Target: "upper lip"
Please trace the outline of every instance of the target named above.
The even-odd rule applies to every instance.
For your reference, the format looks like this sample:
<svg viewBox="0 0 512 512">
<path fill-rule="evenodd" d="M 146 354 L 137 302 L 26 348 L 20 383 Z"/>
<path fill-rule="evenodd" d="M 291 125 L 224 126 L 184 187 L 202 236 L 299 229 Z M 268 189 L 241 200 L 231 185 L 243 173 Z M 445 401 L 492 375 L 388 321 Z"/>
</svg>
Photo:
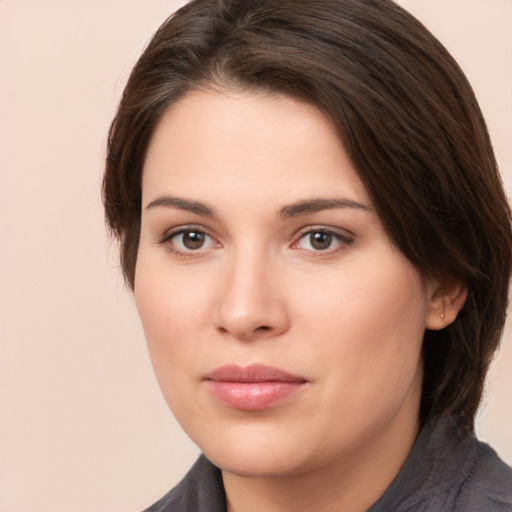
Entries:
<svg viewBox="0 0 512 512">
<path fill-rule="evenodd" d="M 229 364 L 218 367 L 207 374 L 203 379 L 206 380 L 221 382 L 253 383 L 256 382 L 291 382 L 302 383 L 308 380 L 300 376 L 294 375 L 282 369 L 270 366 L 259 364 L 253 364 L 246 366 L 241 366 L 233 364 Z"/>
</svg>

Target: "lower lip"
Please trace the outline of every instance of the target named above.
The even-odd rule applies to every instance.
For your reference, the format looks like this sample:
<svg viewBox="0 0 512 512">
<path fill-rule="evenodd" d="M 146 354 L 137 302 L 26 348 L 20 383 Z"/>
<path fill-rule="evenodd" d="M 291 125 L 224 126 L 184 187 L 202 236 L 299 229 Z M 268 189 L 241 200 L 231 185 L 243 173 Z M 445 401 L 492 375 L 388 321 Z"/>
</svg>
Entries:
<svg viewBox="0 0 512 512">
<path fill-rule="evenodd" d="M 298 392 L 305 386 L 305 382 L 289 382 L 273 381 L 240 383 L 238 382 L 212 381 L 208 380 L 206 383 L 211 393 L 218 399 L 225 404 L 236 409 L 251 411 L 263 410 L 279 403 Z"/>
</svg>

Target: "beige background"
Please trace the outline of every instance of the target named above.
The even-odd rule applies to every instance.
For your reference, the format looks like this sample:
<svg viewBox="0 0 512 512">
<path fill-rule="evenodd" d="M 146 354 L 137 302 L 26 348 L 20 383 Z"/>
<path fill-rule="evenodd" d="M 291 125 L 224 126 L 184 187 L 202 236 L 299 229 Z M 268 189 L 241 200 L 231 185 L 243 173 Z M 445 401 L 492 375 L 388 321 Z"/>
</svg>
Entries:
<svg viewBox="0 0 512 512">
<path fill-rule="evenodd" d="M 159 24 L 182 2 L 157 0 L 0 0 L 0 465 L 0 512 L 136 512 L 149 505 L 176 482 L 195 458 L 198 450 L 188 441 L 167 410 L 154 379 L 131 296 L 123 289 L 114 248 L 106 242 L 99 194 L 106 132 L 127 75 L 142 47 Z M 403 4 L 424 21 L 455 55 L 472 82 L 488 122 L 508 191 L 512 188 L 512 2 L 508 0 L 402 0 Z M 512 331 L 511 327 L 491 375 L 485 407 L 478 421 L 480 437 L 491 442 L 508 462 L 512 464 Z"/>
</svg>

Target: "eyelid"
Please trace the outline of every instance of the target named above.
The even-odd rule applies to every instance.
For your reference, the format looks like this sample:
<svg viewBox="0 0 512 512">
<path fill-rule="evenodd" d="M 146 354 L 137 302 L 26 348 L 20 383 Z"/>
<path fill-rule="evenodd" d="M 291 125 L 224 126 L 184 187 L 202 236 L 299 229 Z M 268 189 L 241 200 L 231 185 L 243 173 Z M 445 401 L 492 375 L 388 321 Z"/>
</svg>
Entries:
<svg viewBox="0 0 512 512">
<path fill-rule="evenodd" d="M 315 255 L 315 256 L 330 255 L 351 245 L 355 239 L 355 235 L 347 230 L 319 225 L 315 226 L 308 226 L 300 230 L 294 237 L 294 241 L 291 245 L 291 248 L 307 251 Z M 343 247 L 337 247 L 333 249 L 317 250 L 302 249 L 298 246 L 301 240 L 308 235 L 313 233 L 323 233 L 331 235 L 343 245 Z"/>
<path fill-rule="evenodd" d="M 194 250 L 183 250 L 172 244 L 172 239 L 177 236 L 188 231 L 196 231 L 204 234 L 212 240 L 217 247 L 220 247 L 221 245 L 217 238 L 211 234 L 210 230 L 201 225 L 193 224 L 187 224 L 183 225 L 179 225 L 165 231 L 163 235 L 157 239 L 157 243 L 166 246 L 169 251 L 179 256 L 192 258 L 204 256 L 206 252 L 210 251 L 213 247 L 201 248 Z"/>
<path fill-rule="evenodd" d="M 211 230 L 199 224 L 185 224 L 176 226 L 165 231 L 157 240 L 158 244 L 166 246 L 169 251 L 179 256 L 192 258 L 205 256 L 205 253 L 222 246 L 217 237 L 211 233 Z M 317 256 L 326 256 L 331 255 L 345 248 L 353 243 L 355 238 L 354 234 L 345 229 L 337 228 L 321 225 L 313 225 L 302 228 L 296 233 L 290 246 L 291 248 L 305 251 Z M 178 235 L 188 231 L 196 231 L 205 234 L 213 242 L 213 247 L 183 250 L 172 243 L 172 239 Z M 313 233 L 325 233 L 330 235 L 341 244 L 341 247 L 329 248 L 322 250 L 306 249 L 299 247 L 300 241 Z"/>
</svg>

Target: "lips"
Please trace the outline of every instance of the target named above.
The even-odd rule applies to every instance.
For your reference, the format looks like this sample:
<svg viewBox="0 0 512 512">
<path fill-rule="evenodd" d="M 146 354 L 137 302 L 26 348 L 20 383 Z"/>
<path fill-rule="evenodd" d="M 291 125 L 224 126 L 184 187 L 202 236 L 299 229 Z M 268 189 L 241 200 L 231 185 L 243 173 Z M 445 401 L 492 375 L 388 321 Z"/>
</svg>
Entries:
<svg viewBox="0 0 512 512">
<path fill-rule="evenodd" d="M 217 368 L 205 376 L 204 381 L 211 394 L 225 405 L 241 410 L 252 411 L 262 410 L 274 406 L 292 396 L 305 387 L 308 381 L 302 377 L 297 376 L 278 368 L 257 364 L 244 367 L 233 365 L 226 365 Z"/>
</svg>

